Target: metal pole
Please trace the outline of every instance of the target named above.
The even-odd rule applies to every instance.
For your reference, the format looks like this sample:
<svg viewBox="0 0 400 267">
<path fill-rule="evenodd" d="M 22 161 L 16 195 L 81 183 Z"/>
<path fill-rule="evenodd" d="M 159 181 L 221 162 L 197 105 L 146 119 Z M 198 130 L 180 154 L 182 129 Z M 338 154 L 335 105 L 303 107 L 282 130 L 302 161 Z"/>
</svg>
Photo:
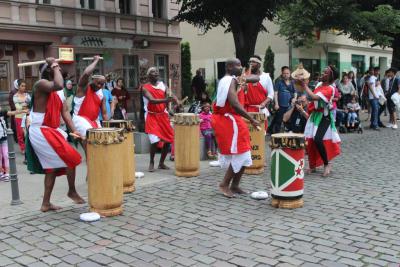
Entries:
<svg viewBox="0 0 400 267">
<path fill-rule="evenodd" d="M 10 181 L 12 194 L 12 198 L 11 205 L 19 205 L 24 203 L 20 200 L 19 191 L 17 172 L 16 163 L 16 155 L 14 149 L 14 148 L 13 132 L 11 128 L 7 129 L 7 135 L 8 149 L 10 173 Z"/>
</svg>

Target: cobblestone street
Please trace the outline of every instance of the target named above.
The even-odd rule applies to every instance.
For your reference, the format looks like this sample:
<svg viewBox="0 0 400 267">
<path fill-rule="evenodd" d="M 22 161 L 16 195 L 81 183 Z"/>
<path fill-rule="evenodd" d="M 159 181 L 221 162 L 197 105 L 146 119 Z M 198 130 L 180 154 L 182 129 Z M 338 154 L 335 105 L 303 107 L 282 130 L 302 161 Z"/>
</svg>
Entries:
<svg viewBox="0 0 400 267">
<path fill-rule="evenodd" d="M 109 218 L 91 224 L 79 222 L 79 214 L 87 211 L 87 206 L 66 208 L 59 212 L 43 214 L 37 211 L 0 219 L 0 266 L 163 266 L 349 266 L 400 266 L 400 190 L 399 172 L 400 131 L 385 129 L 379 132 L 366 131 L 362 134 L 341 135 L 343 153 L 334 163 L 332 178 L 322 178 L 319 173 L 305 177 L 304 208 L 293 210 L 274 209 L 270 205 L 270 200 L 258 201 L 245 197 L 226 199 L 216 190 L 218 181 L 222 179 L 223 171 L 218 168 L 203 168 L 200 177 L 191 179 L 180 179 L 139 187 L 135 193 L 125 196 L 124 216 Z M 269 166 L 264 176 L 244 176 L 243 187 L 252 191 L 269 190 Z"/>
</svg>

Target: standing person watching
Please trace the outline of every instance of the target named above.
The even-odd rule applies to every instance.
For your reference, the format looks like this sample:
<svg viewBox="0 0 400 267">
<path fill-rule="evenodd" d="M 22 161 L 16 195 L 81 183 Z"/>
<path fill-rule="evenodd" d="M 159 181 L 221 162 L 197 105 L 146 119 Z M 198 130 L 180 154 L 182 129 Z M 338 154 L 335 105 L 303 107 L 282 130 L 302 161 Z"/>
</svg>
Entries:
<svg viewBox="0 0 400 267">
<path fill-rule="evenodd" d="M 18 80 L 18 90 L 14 96 L 13 95 L 13 100 L 16 110 L 17 111 L 28 110 L 31 102 L 31 97 L 26 91 L 26 83 L 22 80 Z M 25 139 L 22 127 L 21 128 L 22 119 L 24 115 L 23 113 L 20 113 L 15 115 L 15 122 L 17 134 L 18 144 L 20 148 L 22 154 L 25 154 Z"/>
</svg>

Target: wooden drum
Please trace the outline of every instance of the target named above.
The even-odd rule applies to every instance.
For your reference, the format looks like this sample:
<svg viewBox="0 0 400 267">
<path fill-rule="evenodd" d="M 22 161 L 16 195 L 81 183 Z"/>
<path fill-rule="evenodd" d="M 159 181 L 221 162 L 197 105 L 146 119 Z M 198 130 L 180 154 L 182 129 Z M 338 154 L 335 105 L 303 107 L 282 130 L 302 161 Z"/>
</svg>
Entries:
<svg viewBox="0 0 400 267">
<path fill-rule="evenodd" d="M 90 210 L 98 213 L 103 216 L 114 216 L 122 214 L 123 190 L 123 161 L 121 160 L 121 152 L 123 148 L 124 137 L 122 129 L 112 128 L 98 128 L 87 130 L 87 158 L 88 180 L 88 194 Z"/>
<path fill-rule="evenodd" d="M 135 130 L 135 126 L 133 125 L 133 121 L 129 120 L 112 120 L 110 121 L 103 121 L 104 128 L 105 127 L 118 128 L 123 129 L 124 137 L 125 135 L 125 140 L 123 144 L 123 149 L 120 154 L 123 161 L 123 187 L 124 193 L 130 193 L 135 191 L 135 171 L 136 173 L 135 164 L 134 144 L 134 140 L 133 131 Z"/>
<path fill-rule="evenodd" d="M 271 182 L 272 188 L 271 193 L 272 199 L 271 206 L 278 208 L 284 208 L 291 209 L 303 207 L 304 202 L 302 197 L 304 189 L 304 171 L 305 139 L 303 134 L 280 133 L 272 135 L 270 145 L 272 150 L 271 159 Z"/>
<path fill-rule="evenodd" d="M 175 172 L 176 176 L 183 177 L 193 177 L 199 175 L 200 161 L 200 130 L 199 128 L 200 120 L 198 115 L 190 113 L 179 113 L 174 115 L 175 142 L 174 140 L 175 152 Z"/>
<path fill-rule="evenodd" d="M 245 174 L 252 174 L 250 175 L 260 174 L 264 172 L 265 160 L 265 133 L 264 126 L 266 118 L 265 114 L 261 113 L 253 112 L 249 112 L 250 116 L 259 121 L 262 130 L 255 129 L 248 120 L 245 120 L 248 125 L 250 134 L 251 146 L 251 152 L 253 164 L 245 169 Z"/>
</svg>

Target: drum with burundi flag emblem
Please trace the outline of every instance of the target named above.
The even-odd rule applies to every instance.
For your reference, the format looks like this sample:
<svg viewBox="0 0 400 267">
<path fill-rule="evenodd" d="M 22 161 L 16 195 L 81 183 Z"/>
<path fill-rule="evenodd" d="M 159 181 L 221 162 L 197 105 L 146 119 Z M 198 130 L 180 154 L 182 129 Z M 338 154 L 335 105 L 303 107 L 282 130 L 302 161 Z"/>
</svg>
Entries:
<svg viewBox="0 0 400 267">
<path fill-rule="evenodd" d="M 272 188 L 271 192 L 272 200 L 271 206 L 278 208 L 298 208 L 303 206 L 304 202 L 302 198 L 304 189 L 304 168 L 305 140 L 304 135 L 300 134 L 284 133 L 274 134 L 271 137 L 271 141 L 270 145 L 272 150 L 271 157 L 271 182 Z"/>
</svg>

